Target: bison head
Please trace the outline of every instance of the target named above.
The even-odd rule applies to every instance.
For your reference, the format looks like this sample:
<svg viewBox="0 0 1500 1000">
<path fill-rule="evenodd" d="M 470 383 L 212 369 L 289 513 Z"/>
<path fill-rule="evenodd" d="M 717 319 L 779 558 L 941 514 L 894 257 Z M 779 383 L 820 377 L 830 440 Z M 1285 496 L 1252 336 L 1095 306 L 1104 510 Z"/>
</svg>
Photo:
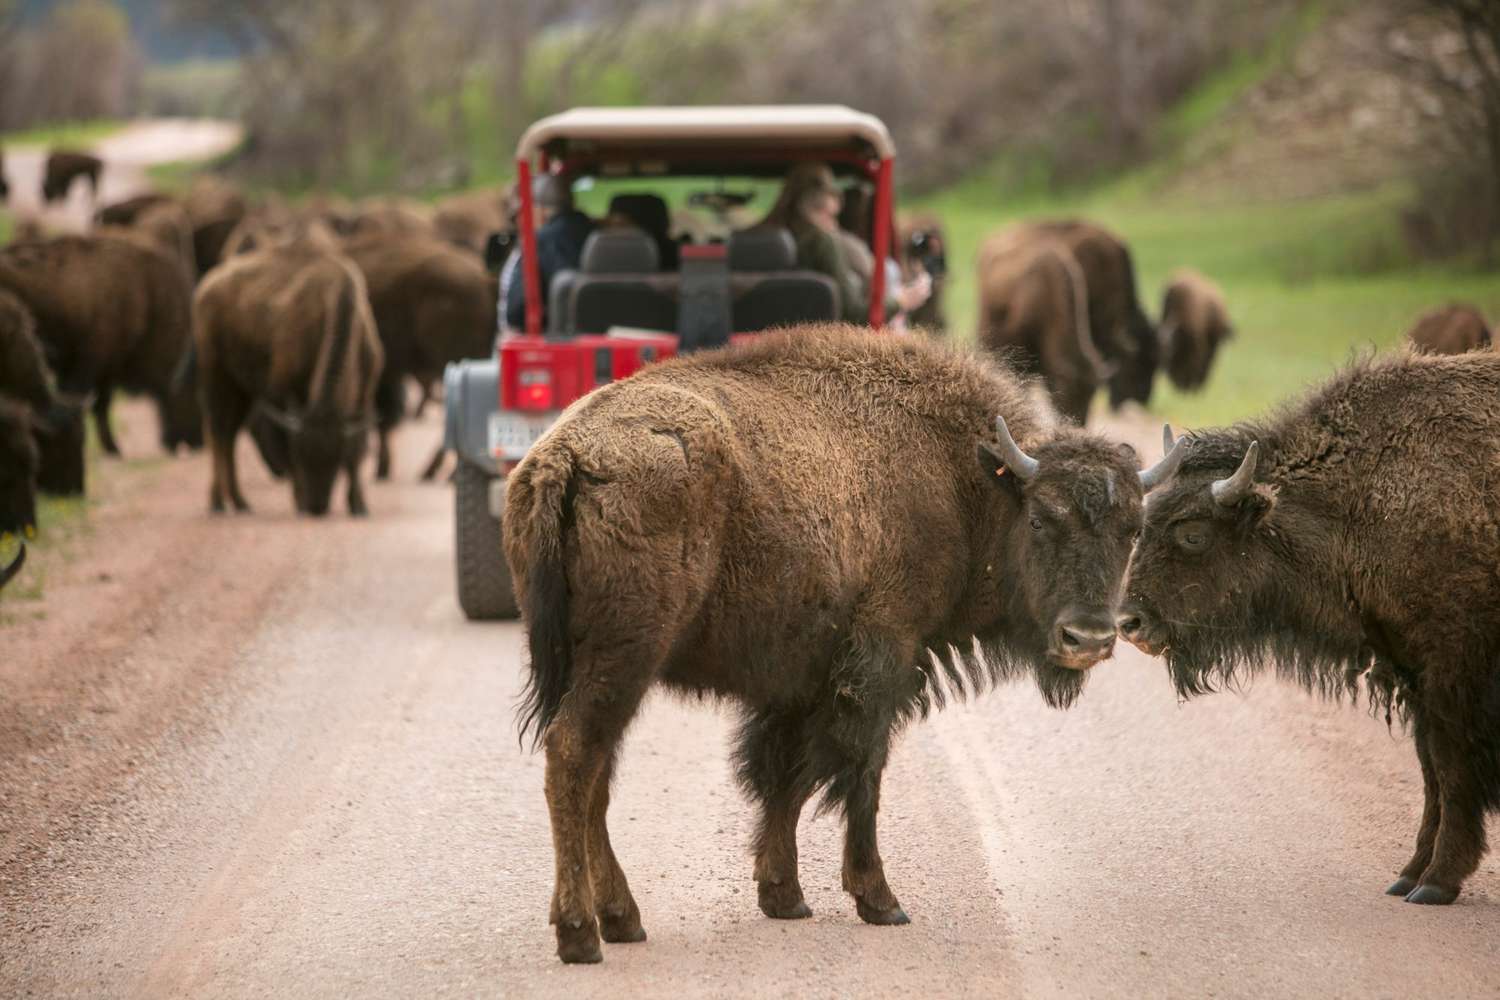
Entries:
<svg viewBox="0 0 1500 1000">
<path fill-rule="evenodd" d="M 1111 357 L 1117 366 L 1108 381 L 1110 406 L 1117 410 L 1128 400 L 1144 405 L 1149 402 L 1156 373 L 1160 363 L 1160 346 L 1156 330 L 1139 306 L 1135 306 L 1129 312 L 1117 357 Z"/>
<path fill-rule="evenodd" d="M 85 492 L 85 445 L 86 439 L 85 402 L 77 399 L 58 399 L 50 408 L 35 419 L 33 429 L 38 455 L 37 486 L 43 492 L 54 495 L 77 496 Z"/>
<path fill-rule="evenodd" d="M 351 420 L 336 413 L 317 409 L 304 414 L 297 411 L 282 411 L 262 402 L 251 420 L 261 414 L 284 434 L 284 463 L 292 481 L 295 507 L 300 513 L 322 516 L 328 513 L 333 487 L 341 468 L 355 468 L 363 455 L 370 426 L 367 419 Z M 275 453 L 281 454 L 281 438 L 277 438 Z"/>
<path fill-rule="evenodd" d="M 196 352 L 190 349 L 179 363 L 167 389 L 156 398 L 163 448 L 170 454 L 175 452 L 180 445 L 192 451 L 201 449 L 204 444 L 203 417 L 197 386 Z"/>
<path fill-rule="evenodd" d="M 36 525 L 36 482 L 38 455 L 33 437 L 32 416 L 28 406 L 0 396 L 0 534 L 18 533 L 27 536 L 34 536 Z"/>
<path fill-rule="evenodd" d="M 1124 575 L 1141 524 L 1144 492 L 1166 477 L 1182 453 L 1176 450 L 1153 469 L 1139 473 L 1133 449 L 1078 430 L 1065 430 L 1029 454 L 1018 448 L 1002 419 L 997 420 L 998 446 L 981 443 L 978 455 L 982 474 L 1016 506 L 1004 544 L 1006 556 L 999 571 L 1003 608 L 1003 637 L 981 639 L 991 645 L 1000 644 L 1036 664 L 1038 684 L 1049 703 L 1060 706 L 1069 704 L 1082 687 L 1085 670 L 1112 654 Z"/>
<path fill-rule="evenodd" d="M 1240 431 L 1195 436 L 1181 471 L 1149 504 L 1142 538 L 1131 567 L 1119 624 L 1120 635 L 1150 655 L 1166 655 L 1175 685 L 1184 696 L 1214 689 L 1218 681 L 1230 681 L 1240 663 L 1257 662 L 1272 651 L 1264 645 L 1274 639 L 1274 629 L 1254 628 L 1254 622 L 1278 621 L 1278 628 L 1292 624 L 1296 595 L 1309 589 L 1310 583 L 1281 571 L 1291 543 L 1287 532 L 1275 530 L 1277 490 L 1256 480 L 1261 445 Z"/>
</svg>

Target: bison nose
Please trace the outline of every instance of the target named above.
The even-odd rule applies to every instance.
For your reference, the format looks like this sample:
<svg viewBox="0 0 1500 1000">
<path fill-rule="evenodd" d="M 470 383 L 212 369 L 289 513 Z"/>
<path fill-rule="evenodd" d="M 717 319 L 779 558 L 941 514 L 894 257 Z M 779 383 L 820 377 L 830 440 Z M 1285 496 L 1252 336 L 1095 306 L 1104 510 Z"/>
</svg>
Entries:
<svg viewBox="0 0 1500 1000">
<path fill-rule="evenodd" d="M 1144 624 L 1141 615 L 1136 612 L 1126 612 L 1121 614 L 1117 621 L 1117 628 L 1120 635 L 1129 641 L 1138 637 L 1143 630 Z"/>
<path fill-rule="evenodd" d="M 1108 656 L 1112 651 L 1116 635 L 1113 625 L 1101 620 L 1082 618 L 1059 623 L 1057 627 L 1057 647 L 1068 659 L 1095 662 Z"/>
</svg>

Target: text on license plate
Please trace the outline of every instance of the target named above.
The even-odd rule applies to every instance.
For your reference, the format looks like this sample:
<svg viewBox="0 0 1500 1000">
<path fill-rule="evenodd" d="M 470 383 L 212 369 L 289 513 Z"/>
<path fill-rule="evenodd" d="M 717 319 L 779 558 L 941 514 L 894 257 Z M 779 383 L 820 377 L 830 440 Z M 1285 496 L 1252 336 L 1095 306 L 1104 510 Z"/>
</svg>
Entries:
<svg viewBox="0 0 1500 1000">
<path fill-rule="evenodd" d="M 490 453 L 499 459 L 517 461 L 524 457 L 529 448 L 551 425 L 557 417 L 557 413 L 529 414 L 501 411 L 490 413 L 488 425 L 488 442 Z"/>
</svg>

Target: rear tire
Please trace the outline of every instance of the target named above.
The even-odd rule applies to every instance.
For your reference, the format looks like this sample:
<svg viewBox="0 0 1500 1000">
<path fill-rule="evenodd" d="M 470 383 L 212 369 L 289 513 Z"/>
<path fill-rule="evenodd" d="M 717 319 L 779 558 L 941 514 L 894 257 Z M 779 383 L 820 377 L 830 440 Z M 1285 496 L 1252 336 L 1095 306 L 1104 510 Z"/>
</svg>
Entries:
<svg viewBox="0 0 1500 1000">
<path fill-rule="evenodd" d="M 512 620 L 519 617 L 519 609 L 514 595 L 510 570 L 503 553 L 501 520 L 490 514 L 488 495 L 493 476 L 460 456 L 455 473 L 455 547 L 458 601 L 465 615 L 470 620 Z"/>
</svg>

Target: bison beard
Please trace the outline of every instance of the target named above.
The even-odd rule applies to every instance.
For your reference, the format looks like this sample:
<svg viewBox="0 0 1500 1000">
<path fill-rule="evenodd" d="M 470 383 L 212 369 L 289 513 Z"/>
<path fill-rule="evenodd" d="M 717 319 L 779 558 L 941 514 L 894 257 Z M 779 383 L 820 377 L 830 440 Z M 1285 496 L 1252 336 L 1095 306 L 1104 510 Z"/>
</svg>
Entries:
<svg viewBox="0 0 1500 1000">
<path fill-rule="evenodd" d="M 1165 653 L 1176 689 L 1184 698 L 1231 686 L 1271 663 L 1279 674 L 1324 697 L 1354 701 L 1363 693 L 1374 711 L 1410 726 L 1424 777 L 1425 808 L 1412 859 L 1387 891 L 1417 903 L 1451 903 L 1485 854 L 1484 812 L 1500 810 L 1500 593 L 1493 568 L 1500 559 L 1493 466 L 1500 426 L 1500 358 L 1482 353 L 1456 357 L 1399 356 L 1354 366 L 1275 419 L 1196 435 L 1177 479 L 1153 498 L 1130 574 L 1120 628 L 1123 635 L 1149 653 Z"/>
<path fill-rule="evenodd" d="M 1077 430 L 1047 431 L 1015 376 L 922 341 L 816 326 L 757 338 L 756 343 L 666 363 L 599 390 L 567 413 L 508 478 L 504 542 L 530 638 L 530 678 L 519 712 L 521 731 L 544 745 L 557 870 L 552 919 L 564 961 L 599 961 L 599 941 L 643 940 L 639 911 L 609 844 L 604 813 L 619 740 L 649 687 L 659 684 L 686 694 L 733 699 L 744 711 L 736 754 L 740 781 L 762 807 L 754 861 L 762 909 L 773 918 L 807 916 L 796 869 L 795 829 L 802 806 L 817 792 L 846 818 L 843 882 L 864 921 L 891 925 L 908 919 L 886 881 L 875 838 L 880 779 L 892 741 L 906 724 L 945 702 L 1030 670 L 1049 704 L 1066 708 L 1082 689 L 1084 669 L 1110 654 L 1121 579 L 1139 521 L 1142 490 L 1156 473 L 1137 475 L 1133 452 Z M 1011 438 L 1012 427 L 1035 448 L 1030 456 Z"/>
</svg>

